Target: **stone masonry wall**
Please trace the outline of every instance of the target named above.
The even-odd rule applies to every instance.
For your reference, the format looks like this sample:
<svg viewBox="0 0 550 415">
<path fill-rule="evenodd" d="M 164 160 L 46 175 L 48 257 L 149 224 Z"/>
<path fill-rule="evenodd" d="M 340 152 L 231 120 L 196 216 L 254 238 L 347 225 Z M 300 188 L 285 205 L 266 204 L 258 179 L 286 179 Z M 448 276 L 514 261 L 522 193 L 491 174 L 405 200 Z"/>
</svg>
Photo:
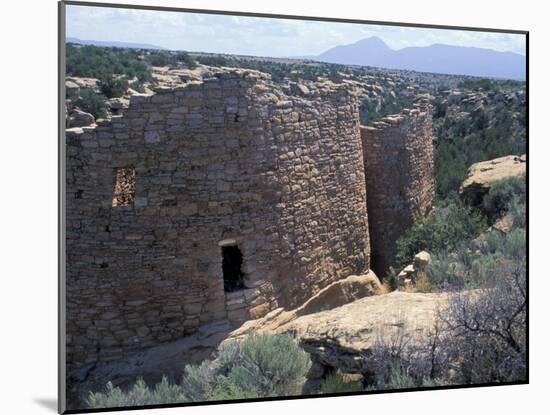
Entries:
<svg viewBox="0 0 550 415">
<path fill-rule="evenodd" d="M 434 190 L 432 128 L 432 109 L 427 95 L 420 95 L 413 108 L 403 110 L 400 114 L 388 116 L 368 126 L 361 126 L 361 134 L 363 146 L 368 199 L 367 199 L 371 245 L 371 267 L 377 275 L 383 277 L 392 263 L 396 252 L 396 241 L 415 221 L 426 216 L 432 209 Z"/>
<path fill-rule="evenodd" d="M 225 70 L 210 78 L 169 89 L 160 89 L 153 96 L 134 95 L 126 112 L 94 127 L 73 128 L 66 131 L 67 167 L 66 211 L 67 223 L 67 360 L 69 367 L 121 358 L 126 354 L 191 334 L 205 323 L 226 319 L 235 324 L 250 318 L 257 318 L 277 307 L 295 307 L 336 279 L 366 271 L 369 267 L 369 236 L 366 206 L 366 191 L 356 97 L 346 86 L 327 83 L 279 86 L 271 82 L 268 75 L 253 71 Z M 244 290 L 224 292 L 221 248 L 225 244 L 237 244 L 243 255 Z M 116 177 L 128 178 L 134 183 L 115 186 Z"/>
</svg>

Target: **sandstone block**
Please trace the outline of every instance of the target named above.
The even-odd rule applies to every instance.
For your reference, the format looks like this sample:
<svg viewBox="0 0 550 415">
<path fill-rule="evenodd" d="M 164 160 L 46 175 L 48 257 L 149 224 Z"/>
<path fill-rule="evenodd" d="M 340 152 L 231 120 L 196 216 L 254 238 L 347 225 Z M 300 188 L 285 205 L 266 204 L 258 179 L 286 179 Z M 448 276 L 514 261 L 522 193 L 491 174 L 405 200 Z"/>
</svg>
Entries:
<svg viewBox="0 0 550 415">
<path fill-rule="evenodd" d="M 144 134 L 144 138 L 146 143 L 150 144 L 159 143 L 161 140 L 159 133 L 156 131 L 146 131 Z"/>
</svg>

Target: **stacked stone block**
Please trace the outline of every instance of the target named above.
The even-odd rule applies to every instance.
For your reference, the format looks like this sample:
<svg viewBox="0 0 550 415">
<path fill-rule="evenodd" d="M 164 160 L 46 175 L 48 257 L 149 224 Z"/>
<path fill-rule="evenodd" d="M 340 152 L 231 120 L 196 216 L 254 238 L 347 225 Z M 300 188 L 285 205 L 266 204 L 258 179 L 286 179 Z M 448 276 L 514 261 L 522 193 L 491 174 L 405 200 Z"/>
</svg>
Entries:
<svg viewBox="0 0 550 415">
<path fill-rule="evenodd" d="M 273 83 L 268 75 L 249 70 L 225 70 L 208 79 L 158 91 L 153 96 L 135 95 L 123 115 L 94 126 L 66 130 L 67 361 L 70 367 L 122 358 L 127 354 L 192 334 L 204 323 L 226 319 L 236 324 L 250 318 L 258 318 L 277 307 L 295 307 L 336 279 L 364 272 L 369 268 L 369 242 L 365 182 L 356 96 L 348 87 L 328 82 L 281 86 Z M 243 255 L 244 290 L 224 293 L 221 246 L 228 243 L 237 244 Z M 123 185 L 132 190 L 122 203 L 113 203 L 117 186 L 117 172 L 132 172 L 133 183 Z"/>
<path fill-rule="evenodd" d="M 367 200 L 371 243 L 371 267 L 377 275 L 383 278 L 392 264 L 396 253 L 396 240 L 416 221 L 424 217 L 431 211 L 434 195 L 433 152 L 432 133 L 432 111 L 429 95 L 420 95 L 411 109 L 405 109 L 399 114 L 388 116 L 367 126 L 361 126 L 361 135 L 363 146 L 367 192 L 368 196 Z"/>
</svg>

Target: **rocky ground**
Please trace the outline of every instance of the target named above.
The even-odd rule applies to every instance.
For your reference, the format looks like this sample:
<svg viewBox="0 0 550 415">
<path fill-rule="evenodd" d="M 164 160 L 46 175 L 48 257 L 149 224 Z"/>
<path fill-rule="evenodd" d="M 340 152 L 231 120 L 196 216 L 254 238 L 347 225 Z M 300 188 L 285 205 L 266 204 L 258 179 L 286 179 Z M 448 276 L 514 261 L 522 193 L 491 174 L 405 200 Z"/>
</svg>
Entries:
<svg viewBox="0 0 550 415">
<path fill-rule="evenodd" d="M 101 390 L 109 380 L 116 386 L 128 386 L 140 377 L 152 384 L 160 381 L 164 374 L 176 383 L 186 364 L 198 363 L 214 355 L 219 346 L 224 342 L 241 339 L 250 334 L 262 332 L 291 334 L 311 357 L 314 364 L 309 379 L 309 386 L 318 385 L 327 367 L 337 368 L 346 373 L 363 373 L 364 360 L 360 358 L 379 342 L 391 343 L 399 335 L 404 333 L 411 342 L 422 342 L 433 327 L 438 309 L 448 301 L 449 294 L 426 294 L 399 292 L 386 293 L 375 275 L 371 272 L 365 275 L 349 277 L 331 284 L 298 308 L 291 310 L 276 309 L 261 319 L 248 321 L 233 331 L 228 321 L 221 321 L 202 326 L 198 333 L 177 341 L 136 353 L 122 360 L 102 365 L 85 367 L 71 374 L 73 399 L 83 400 L 89 390 Z"/>
<path fill-rule="evenodd" d="M 248 322 L 239 329 L 229 334 L 225 341 L 229 341 L 247 334 L 259 332 L 286 333 L 296 338 L 302 348 L 311 355 L 312 368 L 309 372 L 305 392 L 317 389 L 328 370 L 339 369 L 342 373 L 355 374 L 364 374 L 367 370 L 368 361 L 364 358 L 377 344 L 393 344 L 405 337 L 408 345 L 423 344 L 435 326 L 439 309 L 447 304 L 450 294 L 446 293 L 434 293 L 426 294 L 395 291 L 391 293 L 361 298 L 330 310 L 319 311 L 299 316 L 291 312 L 273 312 L 261 319 Z"/>
</svg>

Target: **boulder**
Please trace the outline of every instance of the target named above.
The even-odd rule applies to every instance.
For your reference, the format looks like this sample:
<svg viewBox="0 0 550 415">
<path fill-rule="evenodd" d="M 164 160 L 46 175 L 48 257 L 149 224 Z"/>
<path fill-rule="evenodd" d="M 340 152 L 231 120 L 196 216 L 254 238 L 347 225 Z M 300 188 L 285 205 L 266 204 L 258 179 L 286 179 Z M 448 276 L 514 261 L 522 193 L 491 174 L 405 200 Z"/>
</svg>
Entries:
<svg viewBox="0 0 550 415">
<path fill-rule="evenodd" d="M 357 299 L 372 296 L 380 293 L 381 289 L 381 285 L 379 280 L 373 271 L 369 271 L 367 274 L 356 276 L 350 276 L 344 279 L 336 281 L 321 290 L 296 310 L 298 316 L 309 314 L 316 312 L 335 308 L 351 302 Z"/>
<path fill-rule="evenodd" d="M 505 178 L 523 176 L 526 172 L 526 155 L 517 156 L 513 155 L 509 155 L 491 160 L 476 163 L 471 166 L 468 171 L 468 176 L 461 186 L 459 192 L 463 200 L 471 206 L 476 207 L 480 207 L 484 196 L 489 192 L 492 183 Z"/>
<path fill-rule="evenodd" d="M 248 322 L 240 328 L 230 333 L 225 341 L 241 338 L 245 335 L 254 332 L 287 333 L 296 338 L 303 349 L 311 355 L 312 367 L 307 376 L 308 380 L 307 385 L 308 391 L 315 389 L 322 377 L 329 368 L 338 369 L 345 373 L 363 374 L 368 372 L 368 357 L 373 348 L 381 343 L 390 344 L 401 336 L 405 339 L 408 345 L 422 344 L 429 333 L 434 327 L 439 309 L 447 303 L 452 293 L 432 293 L 426 294 L 395 291 L 387 294 L 364 297 L 332 309 L 302 315 L 276 310 L 260 319 Z"/>
<path fill-rule="evenodd" d="M 98 90 L 99 80 L 95 78 L 73 77 L 67 77 L 65 82 L 71 82 L 75 84 L 82 90 L 86 89 L 96 91 Z"/>
<path fill-rule="evenodd" d="M 505 216 L 499 219 L 493 224 L 491 228 L 504 234 L 508 233 L 513 229 L 514 225 L 514 221 L 512 216 L 510 215 L 505 215 Z"/>
<path fill-rule="evenodd" d="M 302 348 L 312 356 L 314 361 L 329 367 L 339 369 L 345 373 L 357 373 L 362 374 L 368 372 L 366 357 L 372 348 L 381 343 L 390 344 L 401 336 L 405 336 L 408 345 L 422 344 L 435 325 L 438 309 L 448 301 L 449 293 L 430 294 L 410 293 L 395 291 L 389 294 L 364 298 L 331 310 L 303 316 L 281 327 L 276 331 L 291 333 L 298 339 Z"/>
<path fill-rule="evenodd" d="M 402 285 L 407 285 L 413 282 L 415 278 L 416 271 L 413 264 L 408 264 L 398 275 L 399 281 L 400 281 Z"/>
<path fill-rule="evenodd" d="M 122 115 L 123 110 L 129 107 L 129 100 L 124 98 L 112 98 L 107 101 L 107 103 L 112 114 L 113 115 Z"/>
<path fill-rule="evenodd" d="M 117 110 L 125 108 L 127 108 L 128 104 L 128 100 L 127 99 L 119 98 L 112 98 L 108 100 L 108 104 L 112 111 L 113 110 Z"/>
<path fill-rule="evenodd" d="M 296 86 L 299 92 L 303 95 L 308 95 L 310 92 L 306 85 L 301 84 L 297 84 Z"/>
<path fill-rule="evenodd" d="M 302 316 L 332 309 L 354 301 L 360 298 L 368 297 L 376 295 L 382 292 L 382 287 L 378 278 L 371 270 L 365 274 L 357 276 L 351 276 L 334 282 L 321 290 L 298 308 L 291 310 L 285 310 L 282 308 L 278 308 L 270 312 L 261 318 L 254 320 L 247 321 L 240 327 L 231 333 L 228 340 L 242 337 L 257 331 L 272 331 Z"/>
<path fill-rule="evenodd" d="M 424 251 L 420 252 L 414 256 L 413 263 L 415 269 L 424 271 L 431 262 L 431 256 L 428 252 Z"/>
<path fill-rule="evenodd" d="M 67 120 L 67 127 L 69 128 L 89 126 L 95 123 L 95 119 L 93 115 L 85 112 L 78 109 L 74 109 L 70 114 Z"/>
<path fill-rule="evenodd" d="M 398 275 L 398 277 L 402 285 L 406 286 L 417 281 L 422 274 L 426 274 L 428 266 L 431 262 L 431 256 L 427 251 L 422 251 L 415 255 L 413 259 L 413 263 L 406 266 Z"/>
<path fill-rule="evenodd" d="M 78 98 L 80 93 L 80 88 L 79 86 L 76 82 L 68 80 L 65 82 L 66 96 L 67 98 L 72 99 L 76 99 Z"/>
</svg>

